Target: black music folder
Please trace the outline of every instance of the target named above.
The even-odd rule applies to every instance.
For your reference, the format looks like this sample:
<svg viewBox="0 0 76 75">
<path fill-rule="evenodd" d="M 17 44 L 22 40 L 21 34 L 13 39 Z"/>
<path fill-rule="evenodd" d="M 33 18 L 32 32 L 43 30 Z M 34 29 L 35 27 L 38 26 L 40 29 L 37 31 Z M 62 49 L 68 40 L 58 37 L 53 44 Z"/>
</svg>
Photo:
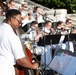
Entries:
<svg viewBox="0 0 76 75">
<path fill-rule="evenodd" d="M 42 37 L 44 38 L 40 38 L 39 43 L 38 41 L 38 45 L 42 46 L 43 45 L 47 45 L 54 44 L 58 44 L 61 36 L 61 34 L 56 35 L 58 34 L 54 35 L 46 35 Z"/>
<path fill-rule="evenodd" d="M 67 41 L 71 41 L 76 40 L 76 34 L 68 34 L 64 36 L 66 37 L 65 38 L 63 42 L 64 43 Z"/>
</svg>

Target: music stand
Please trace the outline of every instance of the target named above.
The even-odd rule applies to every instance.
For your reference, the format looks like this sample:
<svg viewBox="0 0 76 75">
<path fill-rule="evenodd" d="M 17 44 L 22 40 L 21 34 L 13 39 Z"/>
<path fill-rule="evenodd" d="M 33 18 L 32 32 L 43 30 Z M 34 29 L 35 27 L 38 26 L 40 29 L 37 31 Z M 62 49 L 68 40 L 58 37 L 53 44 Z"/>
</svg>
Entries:
<svg viewBox="0 0 76 75">
<path fill-rule="evenodd" d="M 65 75 L 75 75 L 76 73 L 76 55 L 72 56 L 72 52 L 66 50 L 62 50 L 62 49 L 58 51 L 55 56 L 50 65 L 50 68 L 60 74 Z M 74 53 L 73 52 L 73 54 L 74 54 Z"/>
<path fill-rule="evenodd" d="M 45 48 L 46 45 L 50 45 L 51 46 L 53 44 L 58 44 L 60 39 L 61 35 L 45 35 L 39 40 L 38 45 L 40 46 L 44 46 Z M 44 59 L 45 57 L 44 61 L 44 65 L 42 65 L 43 69 L 42 68 L 43 71 L 41 72 L 45 72 L 46 75 L 47 70 L 46 72 L 47 68 L 50 69 L 49 66 L 51 62 L 51 60 L 47 65 L 46 62 L 46 54 L 45 52 Z M 51 49 L 50 51 L 52 51 Z M 43 73 L 43 75 L 44 75 L 44 74 Z"/>
<path fill-rule="evenodd" d="M 73 42 L 76 38 L 76 34 L 67 34 L 66 33 L 65 38 L 63 42 L 64 43 L 66 43 L 67 48 L 65 49 L 70 50 L 73 52 L 74 50 L 72 44 Z"/>
<path fill-rule="evenodd" d="M 64 36 L 66 37 L 65 38 L 63 42 L 64 44 L 67 40 L 68 41 L 76 40 L 76 34 L 68 34 Z M 69 35 L 69 39 L 68 37 Z"/>
<path fill-rule="evenodd" d="M 61 36 L 61 34 L 56 34 L 58 35 L 47 35 L 43 36 L 43 39 L 40 39 L 38 43 L 39 46 L 50 45 L 50 41 L 52 41 L 52 44 L 58 44 Z M 45 43 L 43 42 L 45 41 Z M 45 37 L 45 40 L 44 39 Z"/>
</svg>

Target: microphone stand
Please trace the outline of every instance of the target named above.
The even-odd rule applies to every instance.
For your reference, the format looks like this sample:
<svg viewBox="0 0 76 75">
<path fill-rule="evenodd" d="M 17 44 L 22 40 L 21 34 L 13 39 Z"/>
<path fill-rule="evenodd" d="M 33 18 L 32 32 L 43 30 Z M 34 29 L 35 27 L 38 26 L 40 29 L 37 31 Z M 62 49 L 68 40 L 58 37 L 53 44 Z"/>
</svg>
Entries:
<svg viewBox="0 0 76 75">
<path fill-rule="evenodd" d="M 42 68 L 43 72 L 43 75 L 46 75 L 46 47 L 45 49 L 46 45 L 46 37 L 43 38 L 44 42 L 44 64 Z M 44 30 L 45 32 L 45 27 Z"/>
<path fill-rule="evenodd" d="M 42 34 L 44 38 L 43 39 L 44 43 L 43 41 L 44 45 L 44 63 L 42 65 L 42 72 L 41 70 L 42 74 L 43 75 L 47 75 L 47 69 L 50 63 L 47 65 L 46 62 L 46 39 L 45 32 L 44 34 L 45 30 L 45 28 L 44 26 L 44 33 L 43 31 Z M 46 20 L 46 19 L 45 18 L 45 20 Z"/>
<path fill-rule="evenodd" d="M 67 33 L 68 45 L 68 50 L 67 48 L 68 52 L 70 47 L 69 45 L 70 41 L 69 43 L 70 39 L 70 34 L 68 29 L 67 31 L 68 35 Z"/>
<path fill-rule="evenodd" d="M 49 66 L 51 62 L 51 59 L 50 61 L 47 65 L 46 62 L 46 47 L 45 49 L 46 45 L 46 36 L 43 38 L 44 42 L 44 62 L 41 66 L 40 69 L 40 73 L 41 71 L 42 75 L 48 75 L 49 73 L 47 72 L 50 72 L 52 75 L 56 73 L 49 67 Z M 50 47 L 52 44 L 52 40 L 50 40 Z M 52 51 L 52 47 L 50 50 L 50 54 Z M 52 57 L 52 59 L 53 59 L 53 58 Z M 49 70 L 49 69 L 50 69 L 51 70 Z"/>
<path fill-rule="evenodd" d="M 44 53 L 43 60 L 44 58 L 44 63 L 42 63 L 42 66 L 41 64 L 39 68 L 41 75 L 47 75 L 46 66 L 46 55 L 45 42 L 46 38 L 45 37 L 41 39 L 43 39 L 44 43 L 43 41 L 44 45 Z M 42 38 L 44 36 L 44 33 L 42 33 Z"/>
</svg>

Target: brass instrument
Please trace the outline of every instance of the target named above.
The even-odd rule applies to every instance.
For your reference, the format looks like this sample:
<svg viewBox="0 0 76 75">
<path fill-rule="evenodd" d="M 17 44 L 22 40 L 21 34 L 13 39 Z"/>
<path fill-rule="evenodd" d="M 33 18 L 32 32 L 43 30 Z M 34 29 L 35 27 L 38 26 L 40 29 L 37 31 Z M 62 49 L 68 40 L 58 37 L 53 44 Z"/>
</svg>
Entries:
<svg viewBox="0 0 76 75">
<path fill-rule="evenodd" d="M 42 33 L 46 35 L 49 35 L 49 33 L 48 33 L 43 30 L 39 28 L 36 29 L 38 33 Z"/>
</svg>

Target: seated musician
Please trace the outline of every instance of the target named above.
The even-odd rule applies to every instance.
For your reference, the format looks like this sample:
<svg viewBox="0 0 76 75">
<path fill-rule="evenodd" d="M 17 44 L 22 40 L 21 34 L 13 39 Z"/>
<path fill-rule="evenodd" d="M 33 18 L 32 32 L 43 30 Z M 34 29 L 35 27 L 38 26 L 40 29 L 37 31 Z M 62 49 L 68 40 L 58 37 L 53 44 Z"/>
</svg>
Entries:
<svg viewBox="0 0 76 75">
<path fill-rule="evenodd" d="M 24 3 L 20 5 L 22 6 L 19 8 L 19 9 L 21 13 L 22 17 L 22 24 L 23 22 L 22 27 L 28 23 L 29 23 L 28 20 L 28 10 L 27 12 L 28 5 L 25 3 Z"/>
<path fill-rule="evenodd" d="M 43 23 L 44 22 L 43 15 L 46 13 L 40 9 L 42 8 L 38 6 L 36 8 L 35 6 L 34 13 L 35 20 L 39 23 Z"/>
<path fill-rule="evenodd" d="M 18 9 L 16 7 L 15 0 L 10 0 L 8 6 L 10 11 L 10 9 Z"/>
<path fill-rule="evenodd" d="M 52 28 L 52 22 L 48 20 L 45 22 L 45 26 L 41 29 L 47 33 L 52 34 L 56 34 L 55 30 Z"/>
<path fill-rule="evenodd" d="M 66 27 L 65 29 L 67 30 L 68 37 L 68 41 L 66 41 L 66 49 L 71 51 L 74 52 L 73 42 L 72 41 L 74 40 L 69 40 L 70 39 L 69 35 L 72 33 L 74 33 L 72 22 L 72 20 L 71 19 L 67 19 L 66 22 L 65 28 Z"/>
<path fill-rule="evenodd" d="M 57 23 L 56 34 L 67 34 L 67 32 L 64 28 L 64 24 L 63 21 L 58 21 Z"/>
<path fill-rule="evenodd" d="M 67 28 L 71 31 L 69 32 L 75 34 L 76 33 L 76 29 L 74 29 L 74 27 L 72 23 L 72 20 L 71 19 L 67 19 L 66 22 L 66 28 L 67 26 L 66 30 Z"/>
<path fill-rule="evenodd" d="M 48 35 L 54 35 L 56 33 L 54 29 L 52 27 L 52 22 L 48 20 L 45 22 L 44 28 L 43 26 L 42 29 L 42 36 L 41 38 L 44 39 L 42 38 L 43 36 Z M 49 64 L 51 63 L 52 57 L 52 50 L 50 45 L 45 45 L 45 41 L 46 39 L 43 40 L 44 46 L 44 47 L 49 51 L 45 52 L 46 53 L 42 55 L 42 58 L 45 58 L 45 54 L 46 56 L 46 66 L 47 64 L 49 68 Z M 41 59 L 41 64 L 45 63 L 45 59 L 44 59 L 42 61 Z"/>
<path fill-rule="evenodd" d="M 71 19 L 67 19 L 65 23 L 65 29 L 69 32 L 67 33 L 71 33 L 73 29 L 72 20 Z"/>
<path fill-rule="evenodd" d="M 26 3 L 22 3 L 20 8 L 18 9 L 21 11 L 22 19 L 22 24 L 23 22 L 22 27 L 23 27 L 28 23 L 29 23 L 35 20 L 33 16 L 33 14 L 32 10 L 28 10 L 28 4 Z"/>
</svg>

